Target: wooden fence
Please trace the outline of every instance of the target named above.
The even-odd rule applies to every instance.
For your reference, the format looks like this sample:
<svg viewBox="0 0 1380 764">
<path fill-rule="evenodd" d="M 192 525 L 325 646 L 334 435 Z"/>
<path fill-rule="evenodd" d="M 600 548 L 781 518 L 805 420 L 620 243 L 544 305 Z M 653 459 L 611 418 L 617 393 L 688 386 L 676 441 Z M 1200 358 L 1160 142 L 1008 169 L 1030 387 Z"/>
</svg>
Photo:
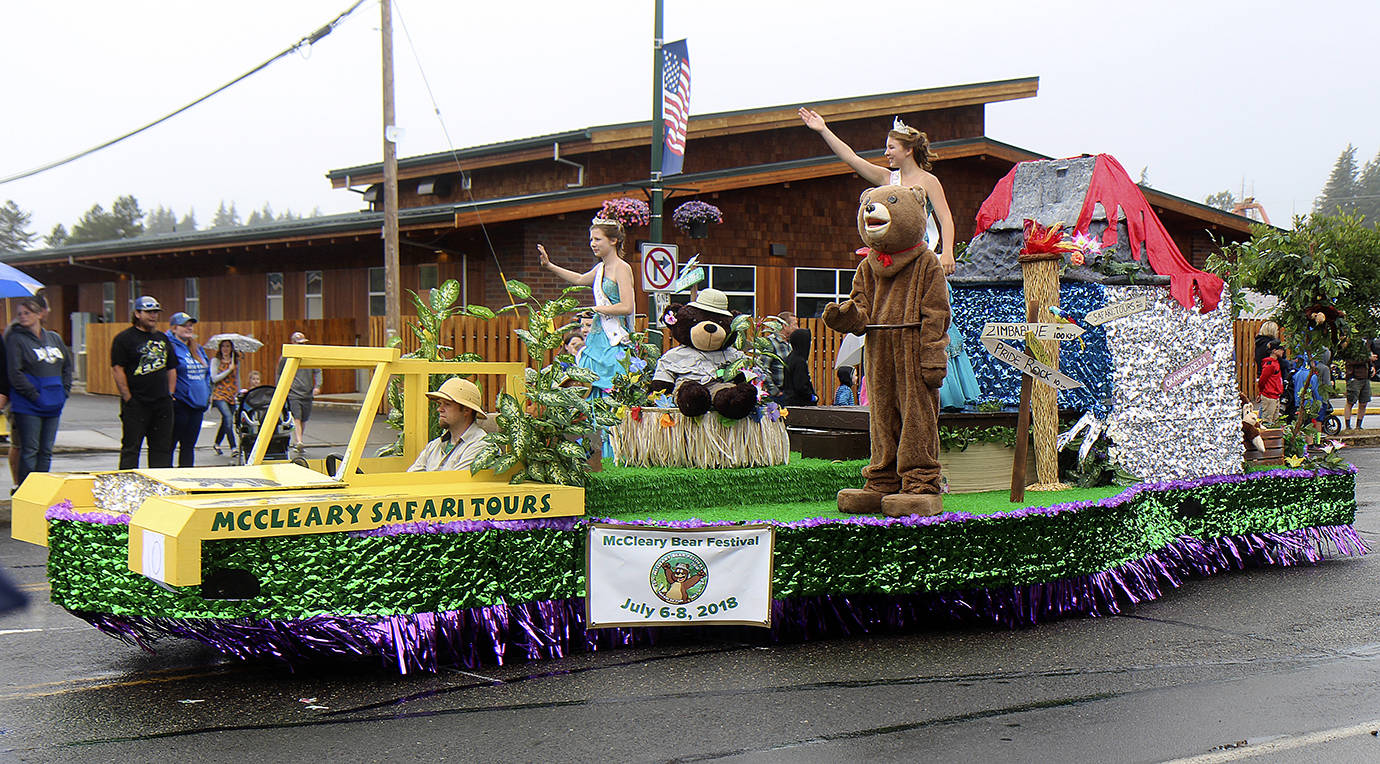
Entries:
<svg viewBox="0 0 1380 764">
<path fill-rule="evenodd" d="M 248 387 L 250 371 L 259 371 L 265 384 L 274 384 L 282 344 L 286 344 L 294 331 L 302 331 L 312 344 L 358 345 L 354 318 L 286 321 L 203 321 L 196 324 L 198 341 L 203 342 L 215 334 L 234 332 L 251 336 L 263 342 L 265 346 L 257 352 L 240 355 L 240 385 Z M 87 392 L 97 394 L 117 394 L 109 360 L 109 349 L 114 336 L 130 324 L 88 324 L 87 329 Z M 356 378 L 353 370 L 328 370 L 323 373 L 323 394 L 356 392 Z"/>
<path fill-rule="evenodd" d="M 1255 363 L 1255 339 L 1264 320 L 1250 320 L 1243 319 L 1234 321 L 1233 332 L 1233 341 L 1235 357 L 1235 365 L 1239 391 L 1249 401 L 1254 401 L 1258 394 L 1258 370 Z"/>
</svg>

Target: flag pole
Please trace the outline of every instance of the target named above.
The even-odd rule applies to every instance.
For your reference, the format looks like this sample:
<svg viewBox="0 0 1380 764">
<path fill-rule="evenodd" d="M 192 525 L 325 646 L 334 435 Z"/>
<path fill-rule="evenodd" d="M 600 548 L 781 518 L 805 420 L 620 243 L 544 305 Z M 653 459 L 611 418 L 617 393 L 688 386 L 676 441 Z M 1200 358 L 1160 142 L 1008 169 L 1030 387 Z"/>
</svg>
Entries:
<svg viewBox="0 0 1380 764">
<path fill-rule="evenodd" d="M 651 155 L 650 192 L 651 209 L 650 216 L 650 239 L 654 242 L 661 242 L 663 230 L 663 197 L 661 167 L 663 160 L 665 133 L 665 126 L 663 110 L 663 76 L 664 72 L 663 39 L 663 0 L 655 0 L 654 6 L 653 75 L 652 151 Z"/>
</svg>

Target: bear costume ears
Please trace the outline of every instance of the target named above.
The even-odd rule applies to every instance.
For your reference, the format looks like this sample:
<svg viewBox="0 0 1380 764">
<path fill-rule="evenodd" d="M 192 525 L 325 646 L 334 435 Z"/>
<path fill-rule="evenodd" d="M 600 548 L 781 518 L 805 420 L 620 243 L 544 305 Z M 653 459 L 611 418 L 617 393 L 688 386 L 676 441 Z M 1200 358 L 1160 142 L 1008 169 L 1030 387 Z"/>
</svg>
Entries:
<svg viewBox="0 0 1380 764">
<path fill-rule="evenodd" d="M 892 187 L 898 188 L 904 192 L 909 192 L 915 195 L 920 202 L 924 204 L 926 199 L 923 190 L 913 187 L 897 185 Z M 879 189 L 889 187 L 887 186 L 879 186 L 881 187 L 868 188 L 863 190 L 860 195 L 859 200 L 860 205 L 866 203 L 870 194 Z M 896 201 L 892 200 L 893 204 Z"/>
</svg>

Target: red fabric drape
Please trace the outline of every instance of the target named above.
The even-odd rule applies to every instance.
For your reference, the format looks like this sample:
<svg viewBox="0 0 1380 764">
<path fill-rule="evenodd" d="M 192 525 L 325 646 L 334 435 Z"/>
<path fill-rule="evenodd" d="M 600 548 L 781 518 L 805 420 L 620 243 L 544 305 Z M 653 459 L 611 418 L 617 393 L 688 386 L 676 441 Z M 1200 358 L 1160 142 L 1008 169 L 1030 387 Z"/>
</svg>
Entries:
<svg viewBox="0 0 1380 764">
<path fill-rule="evenodd" d="M 1224 283 L 1218 276 L 1195 269 L 1185 259 L 1140 190 L 1117 160 L 1108 154 L 1096 155 L 1093 174 L 1074 231 L 1086 235 L 1096 204 L 1102 204 L 1110 224 L 1116 220 L 1118 206 L 1125 217 L 1133 260 L 1142 261 L 1142 246 L 1153 273 L 1170 277 L 1170 295 L 1186 308 L 1193 309 L 1195 295 L 1201 300 L 1203 311 L 1216 310 Z M 976 217 L 977 232 L 981 233 L 1009 215 L 1018 163 L 997 185 L 981 206 Z M 1118 240 L 1117 225 L 1111 224 L 1102 235 L 1104 246 L 1113 247 Z"/>
</svg>

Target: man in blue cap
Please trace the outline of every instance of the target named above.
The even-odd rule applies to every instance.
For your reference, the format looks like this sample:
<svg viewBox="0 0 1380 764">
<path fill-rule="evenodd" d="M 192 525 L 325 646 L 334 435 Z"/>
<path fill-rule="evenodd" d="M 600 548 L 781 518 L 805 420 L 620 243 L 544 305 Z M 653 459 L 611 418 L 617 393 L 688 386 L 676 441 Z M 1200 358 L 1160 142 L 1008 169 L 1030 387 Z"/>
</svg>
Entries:
<svg viewBox="0 0 1380 764">
<path fill-rule="evenodd" d="M 177 381 L 173 352 L 167 335 L 155 329 L 162 311 L 159 302 L 151 296 L 141 296 L 134 302 L 130 327 L 116 335 L 111 346 L 112 373 L 121 398 L 122 439 L 119 470 L 138 468 L 140 451 L 146 439 L 148 443 L 148 467 L 172 467 L 173 392 Z"/>
<path fill-rule="evenodd" d="M 195 326 L 197 319 L 184 312 L 177 312 L 170 319 L 170 329 L 168 333 L 175 359 L 176 384 L 173 394 L 173 444 L 177 452 L 177 467 L 194 467 L 194 451 L 205 411 L 209 408 L 211 388 L 208 359 L 196 339 Z"/>
</svg>

